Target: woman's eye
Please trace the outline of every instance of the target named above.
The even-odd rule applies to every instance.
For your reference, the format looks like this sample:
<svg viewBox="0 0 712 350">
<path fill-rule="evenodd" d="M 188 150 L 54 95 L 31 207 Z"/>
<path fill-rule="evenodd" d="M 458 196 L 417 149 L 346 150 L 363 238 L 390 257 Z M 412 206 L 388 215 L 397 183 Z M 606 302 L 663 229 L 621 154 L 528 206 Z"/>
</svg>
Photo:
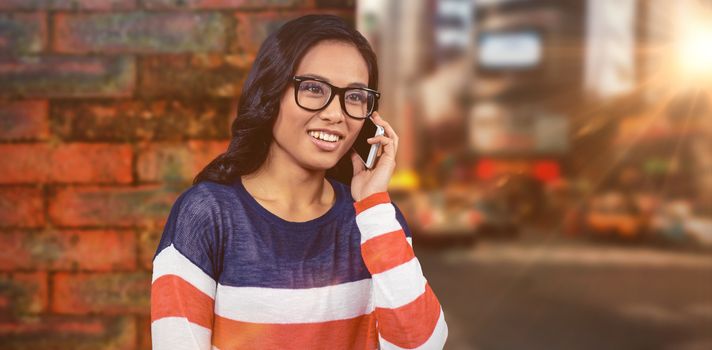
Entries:
<svg viewBox="0 0 712 350">
<path fill-rule="evenodd" d="M 355 92 L 353 93 L 349 93 L 346 98 L 347 102 L 356 103 L 364 103 L 366 100 L 366 94 L 361 92 Z"/>
<path fill-rule="evenodd" d="M 312 94 L 323 94 L 324 90 L 319 84 L 309 83 L 302 83 L 299 90 L 303 91 L 308 92 Z"/>
</svg>

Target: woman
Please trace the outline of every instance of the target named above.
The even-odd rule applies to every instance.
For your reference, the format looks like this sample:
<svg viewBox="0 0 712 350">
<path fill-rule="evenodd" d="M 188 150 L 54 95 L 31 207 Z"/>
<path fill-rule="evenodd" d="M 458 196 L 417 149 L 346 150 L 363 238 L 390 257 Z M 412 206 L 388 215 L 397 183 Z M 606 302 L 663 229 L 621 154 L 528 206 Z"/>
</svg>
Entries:
<svg viewBox="0 0 712 350">
<path fill-rule="evenodd" d="M 440 304 L 427 282 L 412 251 L 410 233 L 401 213 L 390 201 L 386 187 L 394 169 L 399 136 L 375 111 L 378 70 L 375 55 L 365 39 L 336 16 L 310 15 L 290 21 L 266 39 L 260 49 L 243 88 L 228 150 L 208 165 L 173 205 L 155 256 L 152 289 L 152 338 L 154 349 L 308 349 L 442 349 L 448 332 Z M 369 143 L 382 143 L 383 152 L 374 169 L 367 169 L 350 149 L 367 116 L 385 128 L 385 135 L 370 139 Z"/>
</svg>

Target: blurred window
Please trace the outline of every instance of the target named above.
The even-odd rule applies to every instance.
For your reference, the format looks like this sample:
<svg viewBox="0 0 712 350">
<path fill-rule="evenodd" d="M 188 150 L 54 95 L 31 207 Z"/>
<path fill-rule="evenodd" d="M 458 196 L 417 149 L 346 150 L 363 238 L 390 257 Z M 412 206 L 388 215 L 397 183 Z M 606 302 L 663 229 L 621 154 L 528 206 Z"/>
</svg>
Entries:
<svg viewBox="0 0 712 350">
<path fill-rule="evenodd" d="M 479 59 L 481 67 L 487 69 L 526 69 L 538 67 L 542 60 L 542 44 L 540 35 L 532 31 L 524 31 L 520 32 L 499 32 L 483 33 L 480 38 L 479 51 Z"/>
</svg>

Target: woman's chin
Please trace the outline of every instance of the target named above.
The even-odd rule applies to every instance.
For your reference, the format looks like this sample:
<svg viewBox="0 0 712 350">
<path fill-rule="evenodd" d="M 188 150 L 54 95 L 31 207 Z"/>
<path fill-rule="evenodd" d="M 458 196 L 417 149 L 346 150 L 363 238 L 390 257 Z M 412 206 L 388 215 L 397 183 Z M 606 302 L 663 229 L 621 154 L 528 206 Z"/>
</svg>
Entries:
<svg viewBox="0 0 712 350">
<path fill-rule="evenodd" d="M 331 157 L 319 157 L 308 160 L 305 164 L 305 168 L 315 171 L 325 171 L 332 168 L 337 165 L 339 158 Z"/>
</svg>

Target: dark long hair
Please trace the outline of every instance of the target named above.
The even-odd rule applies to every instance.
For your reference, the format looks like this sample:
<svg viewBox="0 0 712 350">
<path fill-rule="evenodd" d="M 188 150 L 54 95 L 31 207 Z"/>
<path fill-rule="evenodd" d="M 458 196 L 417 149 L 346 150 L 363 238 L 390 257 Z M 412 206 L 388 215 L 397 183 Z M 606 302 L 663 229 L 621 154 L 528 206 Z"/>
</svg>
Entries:
<svg viewBox="0 0 712 350">
<path fill-rule="evenodd" d="M 354 45 L 362 55 L 368 67 L 369 75 L 368 86 L 373 89 L 378 88 L 378 72 L 376 56 L 366 39 L 342 19 L 333 15 L 307 15 L 287 22 L 263 42 L 244 84 L 238 105 L 237 116 L 232 123 L 231 130 L 232 137 L 227 150 L 212 161 L 194 178 L 193 185 L 205 180 L 226 184 L 232 183 L 239 177 L 256 171 L 265 161 L 273 138 L 272 131 L 279 109 L 281 97 L 288 87 L 301 59 L 307 51 L 317 43 L 327 40 L 339 41 Z M 333 168 L 327 170 L 326 176 L 350 184 L 353 170 L 348 152 Z"/>
</svg>

